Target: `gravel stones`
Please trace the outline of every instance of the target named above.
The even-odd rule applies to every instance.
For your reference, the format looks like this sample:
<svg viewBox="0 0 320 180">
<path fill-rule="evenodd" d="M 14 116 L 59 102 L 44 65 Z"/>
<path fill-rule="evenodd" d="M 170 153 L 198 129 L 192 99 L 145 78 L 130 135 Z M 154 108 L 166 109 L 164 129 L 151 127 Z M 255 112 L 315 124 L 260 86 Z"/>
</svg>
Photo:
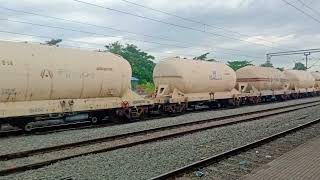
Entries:
<svg viewBox="0 0 320 180">
<path fill-rule="evenodd" d="M 41 135 L 37 135 L 14 137 L 0 139 L 0 154 L 10 153 L 38 148 L 51 146 L 68 143 L 86 140 L 113 135 L 130 132 L 147 129 L 166 126 L 186 122 L 197 121 L 203 119 L 212 118 L 241 113 L 273 108 L 288 105 L 311 101 L 320 100 L 320 97 L 316 97 L 314 98 L 309 98 L 276 103 L 267 104 L 254 106 L 249 106 L 232 109 L 211 111 L 192 113 L 179 116 L 175 117 L 171 117 L 147 121 L 143 121 L 134 123 L 120 125 L 100 128 L 90 129 L 84 129 L 60 132 L 52 134 Z"/>
<path fill-rule="evenodd" d="M 63 178 L 82 179 L 147 179 L 173 169 L 183 166 L 187 164 L 222 152 L 229 149 L 240 146 L 253 141 L 296 126 L 310 121 L 319 117 L 319 106 L 300 110 L 289 113 L 250 122 L 243 123 L 225 127 L 213 129 L 163 141 L 141 145 L 119 150 L 76 158 L 54 164 L 50 166 L 36 170 L 29 171 L 4 177 L 0 177 L 0 179 L 59 179 Z"/>
</svg>

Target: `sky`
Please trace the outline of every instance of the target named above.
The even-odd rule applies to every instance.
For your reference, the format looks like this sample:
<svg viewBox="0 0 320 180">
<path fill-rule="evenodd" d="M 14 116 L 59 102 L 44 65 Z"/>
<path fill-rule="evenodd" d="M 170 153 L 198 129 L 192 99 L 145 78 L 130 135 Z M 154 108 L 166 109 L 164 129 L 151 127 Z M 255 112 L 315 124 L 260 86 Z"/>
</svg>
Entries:
<svg viewBox="0 0 320 180">
<path fill-rule="evenodd" d="M 266 59 L 266 54 L 274 52 L 315 48 L 320 48 L 320 9 L 320 1 L 314 0 L 285 0 L 312 16 L 313 19 L 287 4 L 282 0 L 178 0 L 174 1 L 170 0 L 53 0 L 0 0 L 0 39 L 10 41 L 25 41 L 37 43 L 46 41 L 52 38 L 63 39 L 61 46 L 68 48 L 76 48 L 90 50 L 103 50 L 105 45 L 117 41 L 123 44 L 135 44 L 142 50 L 154 56 L 156 62 L 167 57 L 178 56 L 190 58 L 209 52 L 209 57 L 222 62 L 237 60 L 248 60 L 257 65 L 264 63 Z M 292 68 L 295 62 L 304 62 L 304 55 L 273 57 L 270 61 L 277 67 Z M 311 70 L 320 70 L 320 54 L 314 53 L 309 56 L 309 65 L 313 65 Z M 149 8 L 138 6 L 142 5 Z"/>
</svg>

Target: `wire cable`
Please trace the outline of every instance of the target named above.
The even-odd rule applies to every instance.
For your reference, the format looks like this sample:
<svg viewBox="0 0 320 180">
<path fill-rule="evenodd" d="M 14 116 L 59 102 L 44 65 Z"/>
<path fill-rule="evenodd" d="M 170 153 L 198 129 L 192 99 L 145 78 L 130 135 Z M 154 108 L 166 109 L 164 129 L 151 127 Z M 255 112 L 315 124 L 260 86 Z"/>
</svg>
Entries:
<svg viewBox="0 0 320 180">
<path fill-rule="evenodd" d="M 228 29 L 229 28 L 215 26 L 204 22 L 199 21 L 184 17 L 171 13 L 161 10 L 150 7 L 140 4 L 131 1 L 125 0 L 120 0 L 122 1 L 129 4 L 140 7 L 157 12 L 180 19 L 184 20 L 185 21 L 191 22 L 202 25 L 205 27 L 210 27 L 216 29 L 225 31 L 230 32 L 234 34 L 237 34 L 242 36 L 251 37 L 250 35 L 241 33 L 239 32 Z M 263 41 L 271 43 L 275 43 L 274 42 L 259 38 Z"/>
<path fill-rule="evenodd" d="M 18 10 L 1 6 L 0 5 L 0 9 L 8 10 L 9 11 L 21 13 L 38 16 L 48 18 L 57 20 L 70 22 L 79 24 L 91 26 L 106 29 L 108 29 L 120 32 L 124 32 L 132 34 L 139 35 L 147 37 L 161 39 L 169 41 L 178 42 L 165 37 L 155 36 L 146 34 L 138 33 L 121 29 L 119 29 L 112 27 L 98 25 L 85 22 L 78 21 L 69 19 L 62 18 L 45 15 L 37 13 L 26 11 Z"/>
<path fill-rule="evenodd" d="M 50 28 L 63 30 L 68 31 L 83 33 L 84 34 L 95 35 L 107 37 L 119 38 L 119 36 L 111 36 L 109 35 L 92 32 L 80 30 L 68 28 L 55 26 L 40 24 L 28 22 L 15 20 L 12 20 L 0 18 L 0 21 L 7 21 L 17 23 L 26 24 L 34 26 L 37 26 Z M 160 45 L 165 46 L 169 46 L 181 48 L 189 48 L 185 46 L 180 46 L 172 44 L 168 44 L 160 43 L 152 41 L 139 40 L 135 39 L 127 38 L 125 39 L 134 41 L 147 43 Z"/>
<path fill-rule="evenodd" d="M 45 36 L 35 35 L 23 33 L 8 31 L 0 30 L 0 33 L 4 33 L 18 35 L 32 37 L 47 39 L 56 39 L 55 37 L 49 36 Z M 101 44 L 88 42 L 82 41 L 78 41 L 66 39 L 63 39 L 63 42 L 69 42 L 76 43 L 97 45 L 103 47 L 105 46 L 105 44 Z M 77 46 L 67 45 L 63 44 L 62 46 L 64 47 L 68 47 L 72 48 L 89 50 L 102 51 L 99 49 L 91 47 L 87 47 Z M 5 39 L 1 38 L 1 40 L 4 40 L 18 42 L 27 42 L 25 41 L 18 40 L 20 41 L 18 41 L 10 39 Z M 41 44 L 41 42 L 37 41 L 32 41 L 33 43 L 37 43 Z M 162 53 L 168 54 L 172 54 L 174 53 L 169 53 L 163 52 L 159 54 L 163 54 Z M 183 54 L 179 54 L 184 56 L 188 56 L 190 55 Z M 177 53 L 176 55 L 178 55 Z"/>
<path fill-rule="evenodd" d="M 273 49 L 283 50 L 283 49 L 270 46 L 263 44 L 252 42 L 247 41 L 242 39 L 236 38 L 231 37 L 215 33 L 190 27 L 173 23 L 168 22 L 161 20 L 156 19 L 145 16 L 139 15 L 132 13 L 107 7 L 79 0 L 72 0 L 72 1 L 87 5 L 104 9 L 115 12 L 132 16 L 140 18 L 145 19 L 156 22 L 168 25 L 180 28 L 194 31 L 203 33 L 208 34 L 212 36 L 221 37 L 228 39 L 240 41 L 244 42 L 261 46 L 264 46 Z"/>
<path fill-rule="evenodd" d="M 308 5 L 302 1 L 300 0 L 296 0 L 298 1 L 304 6 L 312 11 L 316 14 L 320 16 L 320 12 L 313 8 Z"/>
<path fill-rule="evenodd" d="M 197 50 L 205 52 L 214 53 L 212 52 L 216 53 L 230 55 L 240 56 L 245 57 L 256 59 L 261 59 L 261 57 L 253 56 L 242 54 L 227 53 L 223 52 L 214 51 L 211 49 L 195 49 Z M 0 32 L 5 33 L 20 35 L 28 36 L 32 37 L 45 38 L 50 39 L 54 39 L 54 38 L 47 36 L 42 36 L 34 35 L 23 33 L 14 32 L 10 31 L 6 31 L 0 30 Z M 65 41 L 77 43 L 91 44 L 100 46 L 104 47 L 106 45 L 104 44 L 93 43 L 81 41 L 70 40 L 66 39 L 68 40 L 63 40 Z M 184 47 L 187 48 L 189 47 Z"/>
<path fill-rule="evenodd" d="M 320 20 L 314 17 L 301 9 L 297 7 L 291 3 L 286 0 L 281 0 L 298 11 L 302 13 L 315 21 L 320 24 Z"/>
<path fill-rule="evenodd" d="M 124 32 L 132 34 L 139 35 L 147 37 L 160 39 L 164 40 L 169 41 L 180 43 L 189 43 L 191 42 L 183 41 L 173 40 L 168 37 L 163 37 L 151 35 L 143 34 L 135 32 L 119 29 L 112 27 L 98 25 L 85 22 L 76 21 L 74 20 L 56 17 L 50 16 L 32 12 L 19 10 L 14 9 L 1 6 L 0 5 L 0 9 L 8 10 L 9 11 L 27 14 L 41 17 L 53 19 L 63 21 L 70 22 L 78 24 L 96 27 L 106 29 L 110 29 L 115 31 Z M 237 51 L 247 53 L 247 52 L 240 50 L 228 48 L 215 47 L 213 48 L 226 50 L 233 51 Z"/>
</svg>

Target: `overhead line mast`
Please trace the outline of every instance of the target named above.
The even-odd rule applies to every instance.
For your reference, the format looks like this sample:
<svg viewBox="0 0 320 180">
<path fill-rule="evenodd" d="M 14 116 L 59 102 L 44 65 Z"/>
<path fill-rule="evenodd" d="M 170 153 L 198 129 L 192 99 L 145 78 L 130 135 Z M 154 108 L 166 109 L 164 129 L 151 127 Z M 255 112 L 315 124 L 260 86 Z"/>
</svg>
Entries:
<svg viewBox="0 0 320 180">
<path fill-rule="evenodd" d="M 307 49 L 303 50 L 287 51 L 271 53 L 266 54 L 267 60 L 267 62 L 270 62 L 272 57 L 277 56 L 285 56 L 292 55 L 303 54 L 305 57 L 305 66 L 307 71 L 308 67 L 308 56 L 312 54 L 310 53 L 320 53 L 320 48 L 315 48 L 317 49 Z"/>
</svg>

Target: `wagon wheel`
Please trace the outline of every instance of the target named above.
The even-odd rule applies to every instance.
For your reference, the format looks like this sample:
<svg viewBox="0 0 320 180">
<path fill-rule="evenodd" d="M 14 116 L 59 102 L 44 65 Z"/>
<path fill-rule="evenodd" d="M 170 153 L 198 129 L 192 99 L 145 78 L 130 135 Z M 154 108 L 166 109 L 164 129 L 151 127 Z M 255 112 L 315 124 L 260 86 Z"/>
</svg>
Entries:
<svg viewBox="0 0 320 180">
<path fill-rule="evenodd" d="M 259 103 L 261 100 L 259 96 L 255 96 L 253 99 L 253 103 L 255 104 L 259 104 Z"/>
<path fill-rule="evenodd" d="M 145 112 L 143 108 L 139 108 L 141 109 L 138 109 L 139 117 L 140 120 L 144 120 L 145 118 Z"/>
<path fill-rule="evenodd" d="M 29 120 L 27 117 L 27 119 L 15 121 L 15 122 L 10 123 L 10 125 L 20 128 L 22 130 L 27 133 L 31 132 L 33 129 L 32 123 L 31 123 L 33 119 L 30 118 Z"/>
<path fill-rule="evenodd" d="M 235 101 L 235 106 L 237 107 L 241 105 L 241 98 L 236 98 Z"/>
<path fill-rule="evenodd" d="M 31 123 L 27 122 L 21 122 L 15 125 L 15 126 L 19 128 L 25 132 L 28 133 L 32 131 L 33 129 L 33 127 Z"/>
<path fill-rule="evenodd" d="M 90 122 L 93 124 L 97 124 L 99 122 L 99 118 L 94 116 L 92 117 L 90 117 Z"/>
<path fill-rule="evenodd" d="M 24 131 L 29 132 L 30 132 L 34 129 L 32 128 L 33 126 L 29 123 L 25 125 L 24 130 Z"/>
</svg>

